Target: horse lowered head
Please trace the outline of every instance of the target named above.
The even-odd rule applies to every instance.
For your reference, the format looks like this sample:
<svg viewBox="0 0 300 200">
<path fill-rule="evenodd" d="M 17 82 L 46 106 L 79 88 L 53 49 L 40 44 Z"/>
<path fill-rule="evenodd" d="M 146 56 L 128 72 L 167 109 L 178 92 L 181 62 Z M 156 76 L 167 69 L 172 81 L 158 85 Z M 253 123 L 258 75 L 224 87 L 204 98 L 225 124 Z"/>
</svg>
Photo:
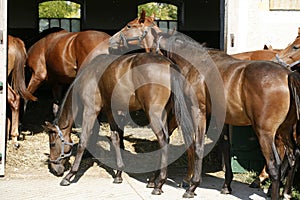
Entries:
<svg viewBox="0 0 300 200">
<path fill-rule="evenodd" d="M 130 22 L 123 28 L 118 32 L 111 37 L 110 40 L 110 51 L 118 50 L 122 49 L 126 49 L 134 47 L 138 47 L 138 46 L 146 50 L 146 52 L 150 52 L 153 48 L 153 43 L 154 39 L 152 35 L 148 33 L 150 32 L 152 28 L 159 32 L 161 31 L 156 24 L 154 20 L 155 19 L 154 15 L 149 16 L 145 17 L 145 11 L 143 10 L 140 17 L 135 19 Z"/>
<path fill-rule="evenodd" d="M 71 156 L 73 143 L 70 137 L 63 134 L 58 125 L 55 125 L 48 122 L 45 122 L 45 126 L 44 124 L 43 126 L 45 130 L 49 135 L 49 144 L 50 148 L 49 163 L 49 168 L 50 172 L 57 176 L 62 176 L 65 170 L 65 165 L 67 162 L 70 156 Z"/>
</svg>

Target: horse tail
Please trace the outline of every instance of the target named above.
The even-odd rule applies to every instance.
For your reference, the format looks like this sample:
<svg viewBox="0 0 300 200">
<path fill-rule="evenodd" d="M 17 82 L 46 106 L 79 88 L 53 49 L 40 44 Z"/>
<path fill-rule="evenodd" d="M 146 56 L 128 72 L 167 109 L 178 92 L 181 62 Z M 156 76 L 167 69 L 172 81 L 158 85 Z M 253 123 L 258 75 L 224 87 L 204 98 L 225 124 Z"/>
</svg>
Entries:
<svg viewBox="0 0 300 200">
<path fill-rule="evenodd" d="M 183 75 L 181 74 L 179 69 L 177 65 L 173 64 L 171 66 L 171 83 L 172 95 L 172 99 L 174 103 L 174 110 L 176 118 L 178 125 L 180 125 L 185 142 L 189 145 L 193 143 L 193 136 L 194 132 L 192 118 L 191 118 L 186 99 L 184 92 L 184 82 L 185 80 Z"/>
<path fill-rule="evenodd" d="M 25 47 L 23 41 L 20 45 L 21 41 L 17 41 L 20 43 L 17 45 L 22 46 L 22 51 L 21 49 L 15 52 L 15 56 L 16 58 L 14 64 L 14 69 L 12 73 L 12 77 L 13 89 L 19 93 L 23 98 L 27 100 L 31 100 L 36 101 L 37 99 L 38 98 L 34 96 L 27 90 L 25 82 L 25 69 L 24 69 L 27 57 L 27 55 Z"/>
<path fill-rule="evenodd" d="M 290 73 L 289 72 L 288 79 L 289 85 L 292 95 L 292 99 L 293 99 L 295 103 L 297 118 L 299 122 L 300 119 L 300 98 L 299 100 L 300 92 L 300 73 L 298 71 L 294 71 Z"/>
<path fill-rule="evenodd" d="M 294 133 L 293 137 L 294 139 L 294 143 L 296 147 L 295 153 L 296 157 L 299 157 L 300 155 L 300 98 L 299 100 L 300 92 L 300 72 L 298 71 L 294 71 L 290 73 L 289 73 L 288 77 L 289 87 L 292 94 L 291 98 L 291 102 L 293 102 L 295 103 L 297 119 L 296 130 Z"/>
</svg>

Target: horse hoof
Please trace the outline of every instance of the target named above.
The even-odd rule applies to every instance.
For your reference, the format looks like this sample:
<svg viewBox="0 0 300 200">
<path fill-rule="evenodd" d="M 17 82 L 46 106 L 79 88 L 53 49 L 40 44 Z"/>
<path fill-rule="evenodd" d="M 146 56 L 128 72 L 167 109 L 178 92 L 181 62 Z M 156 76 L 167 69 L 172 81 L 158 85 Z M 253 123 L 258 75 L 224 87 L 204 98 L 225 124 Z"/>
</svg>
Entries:
<svg viewBox="0 0 300 200">
<path fill-rule="evenodd" d="M 282 200 L 288 200 L 292 199 L 292 196 L 288 194 L 283 194 Z"/>
<path fill-rule="evenodd" d="M 115 177 L 113 183 L 118 184 L 122 183 L 123 179 L 120 177 Z"/>
<path fill-rule="evenodd" d="M 193 198 L 197 195 L 195 193 L 190 191 L 186 191 L 183 196 L 183 198 Z"/>
<path fill-rule="evenodd" d="M 222 188 L 221 190 L 221 194 L 231 194 L 231 189 L 226 188 Z"/>
<path fill-rule="evenodd" d="M 260 183 L 256 181 L 254 181 L 248 186 L 251 188 L 260 188 Z"/>
<path fill-rule="evenodd" d="M 61 186 L 69 186 L 70 185 L 70 181 L 69 181 L 65 179 L 63 179 L 60 183 Z"/>
<path fill-rule="evenodd" d="M 190 185 L 190 183 L 184 180 L 179 184 L 179 187 L 186 188 L 188 188 Z"/>
<path fill-rule="evenodd" d="M 155 188 L 152 192 L 153 195 L 161 195 L 163 192 L 161 189 Z"/>
<path fill-rule="evenodd" d="M 153 182 L 148 182 L 146 186 L 148 188 L 155 188 L 155 183 Z"/>
<path fill-rule="evenodd" d="M 20 147 L 19 143 L 15 143 L 14 146 L 15 149 L 19 149 Z"/>
</svg>

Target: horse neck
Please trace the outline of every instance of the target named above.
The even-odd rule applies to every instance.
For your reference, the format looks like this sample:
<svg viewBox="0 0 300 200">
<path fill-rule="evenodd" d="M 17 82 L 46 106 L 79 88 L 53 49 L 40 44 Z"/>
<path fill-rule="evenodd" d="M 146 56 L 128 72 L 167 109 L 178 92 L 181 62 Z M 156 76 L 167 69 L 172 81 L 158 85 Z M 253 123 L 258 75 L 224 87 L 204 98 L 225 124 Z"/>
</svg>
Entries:
<svg viewBox="0 0 300 200">
<path fill-rule="evenodd" d="M 57 116 L 55 120 L 55 124 L 57 124 L 60 128 L 63 133 L 64 136 L 68 135 L 69 137 L 70 135 L 74 121 L 73 119 L 72 104 L 72 93 L 68 91 L 66 97 L 62 103 L 57 114 Z"/>
<path fill-rule="evenodd" d="M 180 72 L 184 75 L 182 76 L 187 76 L 189 72 L 193 69 L 194 69 L 193 65 L 189 61 L 184 58 L 183 58 L 179 55 L 175 53 L 171 53 L 168 55 L 169 59 L 170 59 L 177 65 L 180 70 Z"/>
</svg>

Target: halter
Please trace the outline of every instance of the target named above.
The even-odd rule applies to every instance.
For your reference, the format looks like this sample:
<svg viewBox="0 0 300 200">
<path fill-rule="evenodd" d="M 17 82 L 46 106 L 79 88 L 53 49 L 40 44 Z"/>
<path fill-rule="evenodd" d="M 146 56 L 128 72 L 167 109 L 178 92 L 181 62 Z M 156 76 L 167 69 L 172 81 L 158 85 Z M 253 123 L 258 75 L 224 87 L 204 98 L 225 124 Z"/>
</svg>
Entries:
<svg viewBox="0 0 300 200">
<path fill-rule="evenodd" d="M 122 32 L 121 30 L 120 33 L 120 39 L 122 40 L 125 47 L 128 48 L 128 42 L 132 41 L 136 41 L 136 39 L 139 43 L 139 45 L 140 45 L 142 41 L 146 36 L 148 34 L 148 30 L 152 28 L 152 27 L 156 25 L 154 22 L 144 30 L 141 36 L 137 36 L 130 38 L 126 38 L 126 37 Z"/>
<path fill-rule="evenodd" d="M 50 159 L 49 161 L 52 163 L 60 164 L 58 163 L 63 159 L 71 156 L 72 152 L 72 149 L 69 153 L 65 154 L 64 151 L 65 144 L 66 145 L 70 145 L 71 147 L 75 144 L 72 142 L 71 143 L 66 141 L 65 140 L 60 129 L 56 124 L 55 126 L 58 132 L 58 135 L 60 139 L 62 144 L 61 145 L 61 153 L 60 155 L 57 159 L 53 160 Z M 50 143 L 50 147 L 54 147 L 55 145 L 55 141 L 54 143 Z"/>
<path fill-rule="evenodd" d="M 277 62 L 285 67 L 288 67 L 286 68 L 290 69 L 295 66 L 299 64 L 300 64 L 300 60 L 294 62 L 290 64 L 288 64 L 283 60 L 280 58 L 278 54 L 276 54 L 276 58 Z"/>
</svg>

